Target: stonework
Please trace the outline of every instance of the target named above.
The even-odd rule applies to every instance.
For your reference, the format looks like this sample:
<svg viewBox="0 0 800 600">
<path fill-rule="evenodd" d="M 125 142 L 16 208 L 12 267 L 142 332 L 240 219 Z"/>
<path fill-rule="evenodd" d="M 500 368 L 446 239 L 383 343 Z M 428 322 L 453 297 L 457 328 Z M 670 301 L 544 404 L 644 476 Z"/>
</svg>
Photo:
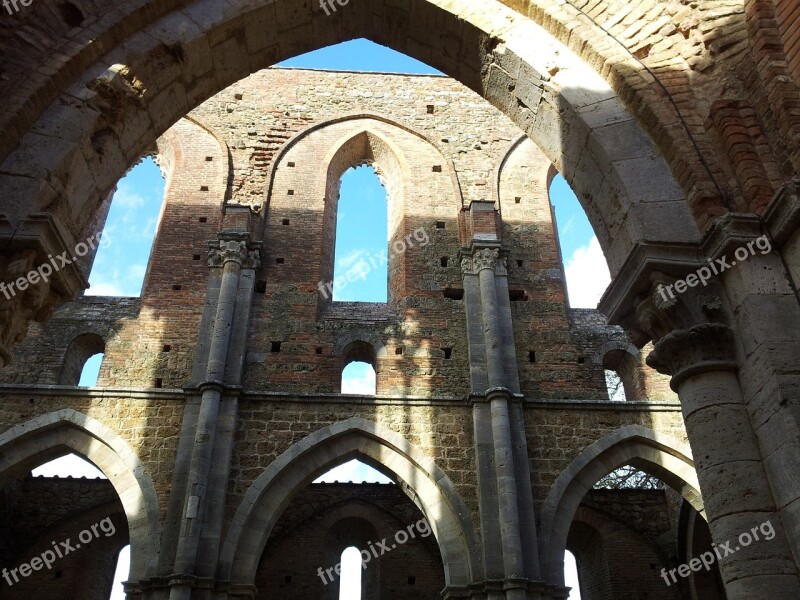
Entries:
<svg viewBox="0 0 800 600">
<path fill-rule="evenodd" d="M 63 561 L 58 577 L 39 571 L 0 597 L 106 597 L 114 552 L 131 543 L 128 599 L 166 600 L 335 597 L 336 587 L 315 588 L 315 573 L 293 571 L 304 560 L 333 559 L 344 543 L 357 545 L 425 516 L 433 532 L 428 540 L 399 549 L 363 580 L 371 598 L 436 597 L 484 600 L 565 599 L 563 552 L 577 555 L 584 599 L 685 598 L 744 600 L 800 597 L 800 482 L 795 476 L 800 448 L 797 359 L 799 341 L 800 32 L 794 0 L 574 0 L 351 0 L 332 12 L 315 2 L 274 2 L 139 0 L 123 5 L 100 1 L 20 4 L 0 18 L 0 282 L 20 289 L 0 300 L 0 568 L 29 562 L 50 541 L 109 516 L 120 534 Z M 92 252 L 34 283 L 28 275 L 102 230 L 116 182 L 144 156 L 155 156 L 167 180 L 164 206 L 140 299 L 83 297 Z M 341 175 L 362 164 L 373 165 L 387 191 L 389 300 L 385 303 L 338 303 L 329 297 Z M 574 188 L 604 251 L 613 279 L 597 310 L 570 308 L 548 190 L 556 171 Z M 428 62 L 452 78 L 269 68 L 284 58 L 362 36 Z M 767 522 L 775 538 L 720 557 L 716 569 L 667 586 L 660 575 Z M 70 451 L 87 458 L 107 474 L 108 484 L 26 480 L 30 468 Z M 309 485 L 317 476 L 353 457 L 384 471 L 396 486 Z M 772 248 L 666 300 L 659 292 L 762 238 Z M 657 492 L 591 490 L 599 479 L 623 464 L 646 470 L 669 486 Z M 352 360 L 370 362 L 378 374 L 376 396 L 341 394 L 341 369 Z M 105 353 L 97 388 L 77 388 L 81 366 L 95 352 Z M 609 401 L 604 370 L 618 372 L 628 401 Z"/>
</svg>

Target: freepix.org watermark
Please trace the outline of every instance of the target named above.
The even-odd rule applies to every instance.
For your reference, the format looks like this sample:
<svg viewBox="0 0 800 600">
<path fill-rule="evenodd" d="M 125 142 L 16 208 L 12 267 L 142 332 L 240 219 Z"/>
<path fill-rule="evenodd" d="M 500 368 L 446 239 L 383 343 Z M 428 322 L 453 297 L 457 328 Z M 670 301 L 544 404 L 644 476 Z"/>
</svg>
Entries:
<svg viewBox="0 0 800 600">
<path fill-rule="evenodd" d="M 772 250 L 771 242 L 767 236 L 763 235 L 736 249 L 734 253 L 735 260 L 729 263 L 727 256 L 713 260 L 708 260 L 709 266 L 702 267 L 692 274 L 669 285 L 658 284 L 657 289 L 665 302 L 675 298 L 675 293 L 681 294 L 699 284 L 706 286 L 709 280 L 729 269 L 746 260 L 755 254 L 754 245 L 762 254 L 769 254 Z"/>
<path fill-rule="evenodd" d="M 86 256 L 89 252 L 97 249 L 101 242 L 105 242 L 104 248 L 110 242 L 109 238 L 99 233 L 76 245 L 72 256 L 66 251 L 56 256 L 48 255 L 48 262 L 44 263 L 34 270 L 32 270 L 9 283 L 4 282 L 0 283 L 0 291 L 7 300 L 11 300 L 19 292 L 24 292 L 30 286 L 36 285 L 40 282 L 48 282 L 51 276 L 80 258 Z M 7 270 L 11 273 L 20 270 L 20 265 L 24 265 L 26 261 L 15 261 L 8 265 Z"/>
<path fill-rule="evenodd" d="M 335 5 L 337 4 L 342 7 L 346 6 L 350 0 L 320 0 L 320 4 L 327 17 L 334 13 L 338 10 Z"/>
<path fill-rule="evenodd" d="M 101 521 L 80 532 L 78 536 L 79 541 L 73 544 L 70 537 L 60 542 L 51 542 L 53 549 L 47 549 L 38 556 L 33 558 L 27 563 L 23 563 L 17 567 L 10 570 L 2 568 L 2 576 L 10 587 L 20 582 L 20 577 L 24 578 L 30 576 L 33 572 L 38 571 L 45 567 L 49 570 L 56 561 L 63 558 L 99 537 L 101 532 L 107 537 L 113 536 L 116 532 L 115 527 L 109 516 Z"/>
<path fill-rule="evenodd" d="M 733 540 L 718 545 L 712 544 L 712 551 L 708 551 L 700 555 L 700 557 L 691 559 L 688 564 L 683 564 L 668 571 L 663 567 L 660 574 L 668 587 L 677 582 L 676 574 L 684 579 L 693 573 L 704 569 L 708 572 L 714 563 L 749 546 L 753 543 L 761 540 L 759 533 L 763 536 L 764 540 L 769 541 L 775 538 L 776 532 L 770 520 L 754 527 L 750 531 L 740 534 L 737 539 L 738 545 L 732 548 Z"/>
<path fill-rule="evenodd" d="M 318 289 L 326 300 L 332 296 L 334 287 L 340 291 L 350 283 L 354 283 L 359 279 L 365 279 L 373 269 L 388 265 L 389 260 L 403 254 L 411 248 L 415 247 L 415 242 L 424 248 L 431 241 L 427 232 L 424 228 L 418 228 L 411 233 L 393 243 L 391 247 L 392 253 L 389 257 L 387 250 L 376 254 L 370 254 L 362 257 L 343 274 L 329 282 L 319 281 Z"/>
<path fill-rule="evenodd" d="M 26 7 L 30 6 L 33 2 L 33 0 L 2 0 L 2 4 L 6 9 L 11 16 L 22 9 L 20 7 Z"/>
<path fill-rule="evenodd" d="M 393 536 L 394 542 L 386 538 L 373 544 L 368 541 L 368 549 L 360 550 L 362 559 L 362 569 L 366 569 L 368 564 L 373 558 L 377 558 L 406 543 L 411 539 L 415 539 L 415 528 L 419 533 L 421 538 L 427 538 L 432 532 L 429 524 L 424 518 L 411 524 L 405 529 L 398 530 Z M 334 571 L 336 576 L 341 576 L 341 563 L 324 570 L 320 567 L 317 572 L 324 585 L 327 585 L 334 580 Z"/>
</svg>

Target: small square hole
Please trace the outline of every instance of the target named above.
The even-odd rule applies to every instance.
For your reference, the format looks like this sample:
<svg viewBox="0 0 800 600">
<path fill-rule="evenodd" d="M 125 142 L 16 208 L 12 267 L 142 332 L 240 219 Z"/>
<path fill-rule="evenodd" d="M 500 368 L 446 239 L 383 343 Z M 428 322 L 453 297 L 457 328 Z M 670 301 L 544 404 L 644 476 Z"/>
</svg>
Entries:
<svg viewBox="0 0 800 600">
<path fill-rule="evenodd" d="M 173 285 L 172 288 L 173 291 L 181 291 L 182 289 L 182 285 Z"/>
<path fill-rule="evenodd" d="M 201 255 L 197 254 L 193 255 L 193 260 L 196 261 L 200 261 L 201 259 Z"/>
<path fill-rule="evenodd" d="M 530 363 L 536 363 L 536 355 L 535 351 L 529 351 L 528 354 L 528 359 Z"/>
<path fill-rule="evenodd" d="M 165 344 L 162 349 L 163 351 L 163 352 L 167 353 L 171 352 L 171 345 Z"/>
<path fill-rule="evenodd" d="M 322 355 L 323 351 L 323 348 L 321 347 L 316 347 L 315 350 L 315 354 L 320 355 Z"/>
<path fill-rule="evenodd" d="M 276 258 L 276 264 L 284 264 L 285 262 L 285 258 L 281 257 L 277 257 L 279 258 Z"/>
<path fill-rule="evenodd" d="M 523 260 L 516 260 L 517 267 L 523 267 Z"/>
<path fill-rule="evenodd" d="M 162 388 L 163 386 L 163 379 L 161 378 L 156 378 L 154 382 L 154 387 L 157 388 Z"/>
<path fill-rule="evenodd" d="M 443 257 L 440 259 L 440 263 L 442 267 L 447 267 L 449 263 L 449 258 L 447 257 Z"/>
<path fill-rule="evenodd" d="M 451 348 L 442 348 L 443 353 L 445 361 L 446 360 L 450 360 L 452 357 L 452 353 L 453 349 Z"/>
<path fill-rule="evenodd" d="M 399 347 L 395 348 L 395 355 L 403 355 L 403 349 L 402 347 Z"/>
<path fill-rule="evenodd" d="M 408 576 L 407 583 L 408 581 L 408 585 L 415 585 L 416 580 L 415 576 Z"/>
<path fill-rule="evenodd" d="M 447 224 L 443 221 L 437 221 L 436 224 L 436 228 L 439 229 L 445 229 L 446 225 Z"/>
<path fill-rule="evenodd" d="M 279 353 L 281 350 L 282 342 L 278 341 L 274 341 L 272 342 L 271 343 L 271 350 L 269 350 L 273 353 Z"/>
<path fill-rule="evenodd" d="M 442 171 L 442 166 L 440 165 L 435 165 L 434 167 L 433 165 L 432 171 L 436 173 L 441 173 Z"/>
<path fill-rule="evenodd" d="M 199 222 L 202 223 L 207 223 L 207 217 L 199 217 Z"/>
<path fill-rule="evenodd" d="M 209 187 L 205 185 L 204 185 L 200 187 L 200 191 L 204 191 L 205 192 L 209 191 Z"/>
<path fill-rule="evenodd" d="M 427 114 L 434 114 L 435 112 L 435 106 L 433 105 L 427 105 Z"/>
<path fill-rule="evenodd" d="M 511 302 L 521 302 L 529 300 L 527 294 L 524 290 L 509 290 L 509 298 Z"/>
<path fill-rule="evenodd" d="M 243 96 L 241 93 L 236 93 L 235 95 L 235 99 L 238 100 L 242 100 Z"/>
<path fill-rule="evenodd" d="M 291 189 L 287 191 L 287 193 L 289 196 L 293 196 L 295 193 L 296 192 L 292 189 Z"/>
<path fill-rule="evenodd" d="M 206 156 L 205 158 L 206 162 L 211 162 L 213 161 L 213 157 L 211 156 Z"/>
<path fill-rule="evenodd" d="M 522 199 L 521 197 L 515 197 L 515 204 L 520 204 Z"/>
<path fill-rule="evenodd" d="M 294 162 L 288 162 L 288 167 L 290 168 L 294 168 L 296 165 L 296 163 Z"/>
<path fill-rule="evenodd" d="M 464 296 L 464 290 L 459 288 L 446 288 L 443 292 L 444 298 L 451 300 L 463 300 Z"/>
<path fill-rule="evenodd" d="M 292 583 L 292 579 L 293 579 L 291 575 L 286 575 L 284 578 L 285 583 Z"/>
<path fill-rule="evenodd" d="M 267 290 L 267 282 L 265 281 L 258 281 L 256 284 L 255 289 L 256 293 L 263 294 L 265 294 Z"/>
<path fill-rule="evenodd" d="M 288 219 L 283 219 L 282 221 L 282 225 L 285 226 L 289 226 L 290 224 L 290 220 Z"/>
<path fill-rule="evenodd" d="M 578 357 L 578 359 L 577 360 L 578 364 L 585 364 L 586 358 L 582 356 L 583 357 Z"/>
</svg>

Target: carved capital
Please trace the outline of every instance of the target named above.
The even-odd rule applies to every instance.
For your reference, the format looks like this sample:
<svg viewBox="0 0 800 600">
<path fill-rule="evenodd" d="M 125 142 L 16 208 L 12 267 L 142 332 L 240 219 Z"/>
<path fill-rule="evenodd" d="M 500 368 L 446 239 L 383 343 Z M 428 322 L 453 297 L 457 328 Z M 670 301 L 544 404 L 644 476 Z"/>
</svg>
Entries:
<svg viewBox="0 0 800 600">
<path fill-rule="evenodd" d="M 726 325 L 718 323 L 706 323 L 688 329 L 673 331 L 655 343 L 654 350 L 647 358 L 647 364 L 661 373 L 672 376 L 671 386 L 676 390 L 688 377 L 704 372 L 736 369 L 735 340 L 733 331 Z"/>
<path fill-rule="evenodd" d="M 209 243 L 208 263 L 211 268 L 220 268 L 229 262 L 237 262 L 242 269 L 257 269 L 261 263 L 261 243 L 251 242 L 249 234 L 245 232 L 224 232 L 219 235 L 219 239 Z"/>
<path fill-rule="evenodd" d="M 471 256 L 465 256 L 461 262 L 462 275 L 476 275 L 485 269 L 491 269 L 498 275 L 507 275 L 507 261 L 506 257 L 502 256 L 500 249 L 496 248 L 482 248 L 474 250 Z"/>
</svg>

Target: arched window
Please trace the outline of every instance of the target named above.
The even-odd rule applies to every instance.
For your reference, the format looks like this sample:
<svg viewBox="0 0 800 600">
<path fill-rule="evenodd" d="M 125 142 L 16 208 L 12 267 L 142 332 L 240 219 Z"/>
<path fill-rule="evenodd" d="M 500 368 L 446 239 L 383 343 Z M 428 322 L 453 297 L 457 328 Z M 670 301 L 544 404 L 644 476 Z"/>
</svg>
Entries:
<svg viewBox="0 0 800 600">
<path fill-rule="evenodd" d="M 120 180 L 113 196 L 103 230 L 103 235 L 93 262 L 89 279 L 90 287 L 85 294 L 94 296 L 135 297 L 140 296 L 153 244 L 164 197 L 165 185 L 161 170 L 152 158 L 147 157 L 132 168 L 124 178 Z"/>
<path fill-rule="evenodd" d="M 59 384 L 75 386 L 92 386 L 96 385 L 99 372 L 105 350 L 105 342 L 98 334 L 88 333 L 77 336 L 69 346 L 66 352 L 62 369 L 59 379 Z"/>
<path fill-rule="evenodd" d="M 387 193 L 373 167 L 365 165 L 347 171 L 341 178 L 341 195 L 338 203 L 333 288 L 333 301 L 387 302 L 388 290 L 388 270 L 387 249 L 388 245 L 387 206 Z"/>
<path fill-rule="evenodd" d="M 351 342 L 343 350 L 343 364 L 341 386 L 341 394 L 373 395 L 377 394 L 377 353 L 373 345 L 361 340 Z"/>
<path fill-rule="evenodd" d="M 351 546 L 344 550 L 341 556 L 341 566 L 340 587 L 339 600 L 361 600 L 362 576 L 362 559 L 360 551 L 355 547 Z"/>
<path fill-rule="evenodd" d="M 646 400 L 645 386 L 641 372 L 640 354 L 634 346 L 611 342 L 603 347 L 608 350 L 602 355 L 602 364 L 604 371 L 607 390 L 611 401 L 642 401 Z"/>
<path fill-rule="evenodd" d="M 611 281 L 606 260 L 594 231 L 579 201 L 567 182 L 560 174 L 555 174 L 550 185 L 550 198 L 554 211 L 561 254 L 563 261 L 570 307 L 575 308 L 596 308 L 600 298 Z"/>
</svg>

